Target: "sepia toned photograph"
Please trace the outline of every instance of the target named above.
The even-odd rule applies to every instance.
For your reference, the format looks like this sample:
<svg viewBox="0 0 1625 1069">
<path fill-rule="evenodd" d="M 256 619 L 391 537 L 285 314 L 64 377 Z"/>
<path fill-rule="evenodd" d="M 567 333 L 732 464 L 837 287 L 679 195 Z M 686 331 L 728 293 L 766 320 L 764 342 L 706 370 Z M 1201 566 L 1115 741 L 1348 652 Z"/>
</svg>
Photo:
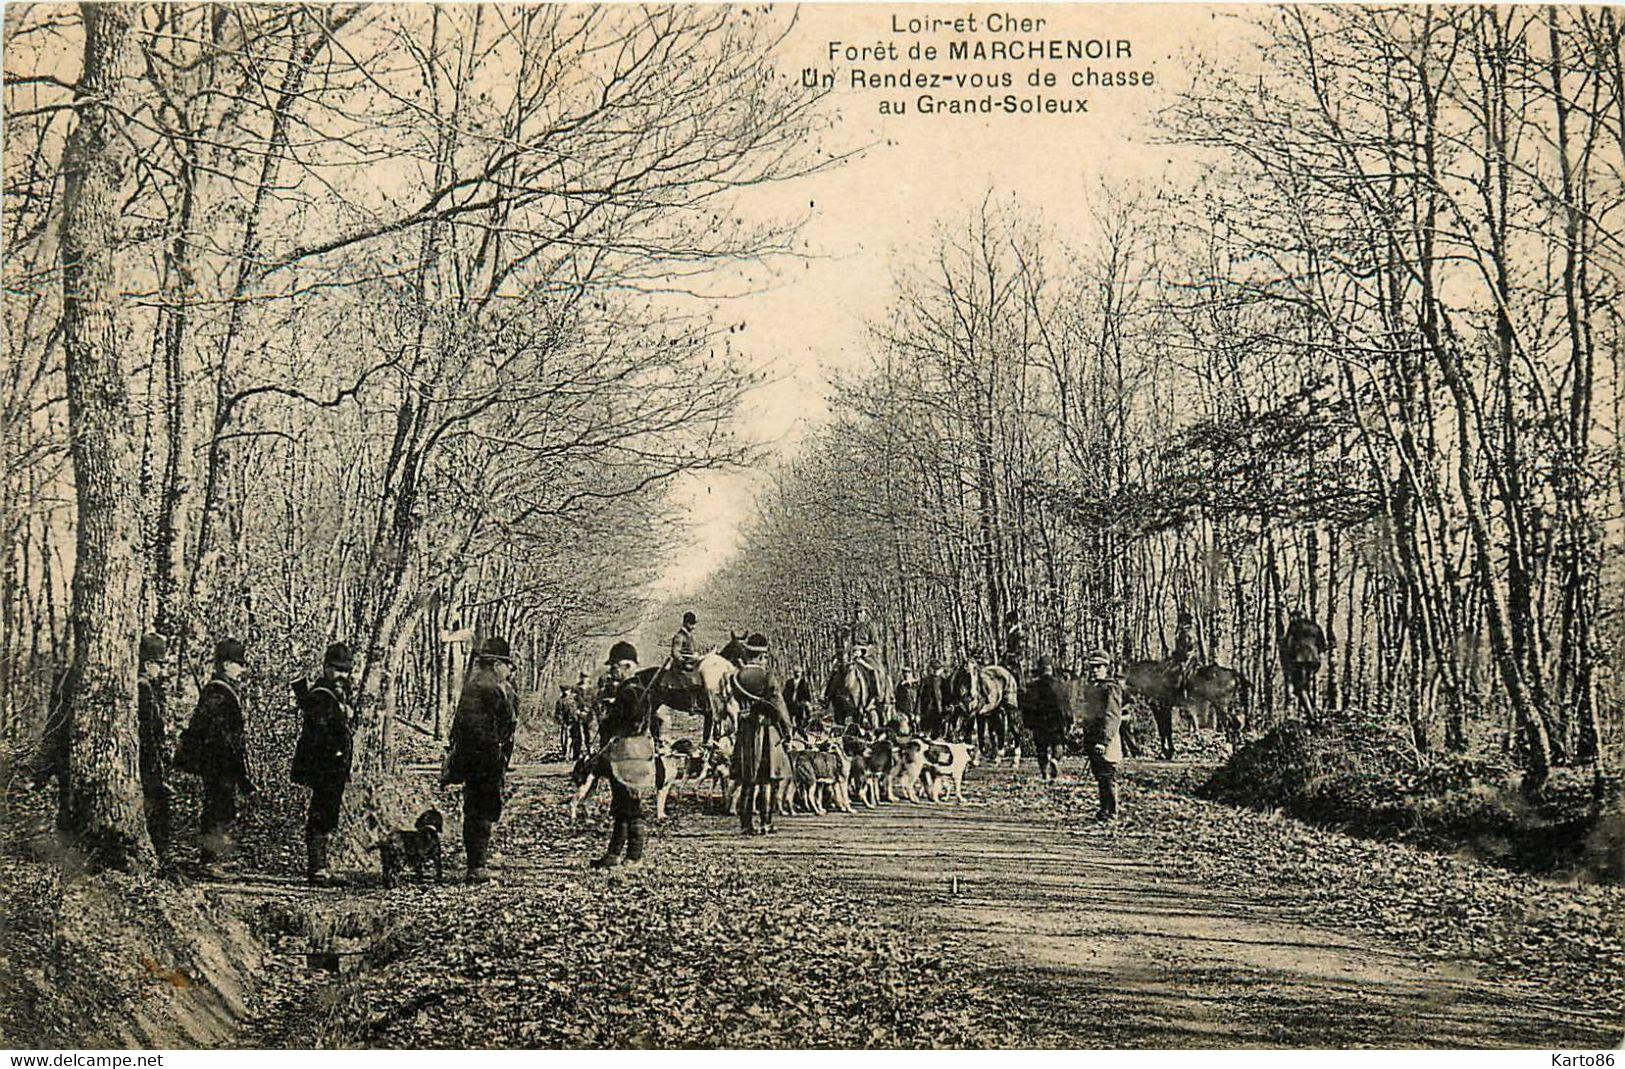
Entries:
<svg viewBox="0 0 1625 1069">
<path fill-rule="evenodd" d="M 1625 194 L 1625 28 L 1618 8 L 1568 5 L 179 3 L 5 3 L 0 410 L 0 1044 L 16 1052 L 322 1050 L 1524 1050 L 1565 1069 L 1609 1067 L 1625 1039 Z"/>
</svg>

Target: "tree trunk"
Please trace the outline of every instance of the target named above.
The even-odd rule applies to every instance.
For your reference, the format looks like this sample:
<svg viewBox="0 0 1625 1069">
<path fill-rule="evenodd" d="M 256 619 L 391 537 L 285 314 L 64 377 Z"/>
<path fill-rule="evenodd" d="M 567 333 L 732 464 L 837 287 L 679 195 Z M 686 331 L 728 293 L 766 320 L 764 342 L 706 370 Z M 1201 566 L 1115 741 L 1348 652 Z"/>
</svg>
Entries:
<svg viewBox="0 0 1625 1069">
<path fill-rule="evenodd" d="M 129 19 L 134 9 L 114 5 L 82 4 L 85 35 L 83 72 L 77 94 L 79 120 L 65 144 L 62 230 L 63 320 L 70 436 L 77 494 L 77 540 L 70 616 L 76 652 L 67 697 L 73 711 L 68 818 L 96 863 L 118 867 L 149 867 L 154 857 L 145 826 L 137 770 L 136 662 L 137 502 L 134 493 L 135 440 L 118 318 L 119 302 L 114 268 L 121 194 L 132 165 L 130 142 L 115 128 L 134 61 Z"/>
</svg>

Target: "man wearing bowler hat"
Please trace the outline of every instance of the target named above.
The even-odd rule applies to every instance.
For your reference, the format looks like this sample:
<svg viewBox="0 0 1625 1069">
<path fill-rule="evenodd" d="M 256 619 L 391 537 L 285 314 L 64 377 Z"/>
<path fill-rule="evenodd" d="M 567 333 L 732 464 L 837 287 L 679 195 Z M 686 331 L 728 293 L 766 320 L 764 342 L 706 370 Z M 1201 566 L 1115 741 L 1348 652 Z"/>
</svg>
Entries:
<svg viewBox="0 0 1625 1069">
<path fill-rule="evenodd" d="M 624 862 L 640 862 L 644 850 L 645 827 L 642 802 L 645 795 L 655 789 L 656 781 L 653 739 L 651 733 L 646 688 L 637 682 L 638 654 L 631 642 L 619 641 L 612 646 L 606 661 L 613 687 L 610 699 L 605 705 L 599 731 L 604 743 L 594 771 L 610 779 L 612 832 L 605 854 L 590 863 L 594 868 L 611 868 Z"/>
<path fill-rule="evenodd" d="M 464 783 L 463 837 L 467 856 L 467 882 L 478 883 L 490 880 L 487 864 L 492 828 L 501 815 L 506 771 L 512 752 L 516 718 L 514 692 L 508 682 L 513 664 L 507 641 L 493 636 L 482 644 L 466 677 L 451 730 L 447 760 L 441 778 L 442 785 Z"/>
<path fill-rule="evenodd" d="M 202 689 L 191 720 L 178 745 L 174 763 L 176 768 L 202 777 L 203 803 L 200 818 L 200 852 L 204 875 L 219 877 L 220 863 L 232 853 L 238 794 L 251 795 L 256 791 L 249 773 L 246 753 L 245 724 L 240 689 L 242 677 L 247 672 L 245 645 L 235 637 L 220 640 L 215 647 L 213 676 Z"/>
<path fill-rule="evenodd" d="M 321 673 L 313 679 L 299 679 L 293 683 L 293 692 L 302 714 L 301 731 L 294 752 L 291 777 L 294 782 L 312 790 L 306 824 L 307 880 L 312 883 L 329 883 L 328 854 L 331 835 L 337 830 L 344 790 L 351 776 L 353 748 L 353 705 L 350 686 L 353 658 L 348 645 L 333 642 L 327 649 Z"/>
</svg>

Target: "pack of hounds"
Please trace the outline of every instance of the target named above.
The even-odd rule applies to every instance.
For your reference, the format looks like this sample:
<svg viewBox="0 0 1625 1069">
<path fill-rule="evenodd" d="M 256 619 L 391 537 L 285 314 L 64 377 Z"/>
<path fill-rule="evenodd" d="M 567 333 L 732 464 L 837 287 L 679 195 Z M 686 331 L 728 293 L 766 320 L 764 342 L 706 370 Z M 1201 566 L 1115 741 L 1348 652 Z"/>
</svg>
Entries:
<svg viewBox="0 0 1625 1069">
<path fill-rule="evenodd" d="M 979 763 L 975 744 L 870 732 L 850 723 L 842 734 L 830 734 L 814 727 L 786 741 L 791 776 L 774 785 L 773 807 L 778 814 L 855 812 L 854 801 L 872 810 L 883 800 L 894 803 L 901 797 L 915 803 L 964 802 L 961 785 L 966 771 Z M 668 795 L 678 782 L 719 790 L 726 815 L 736 815 L 743 788 L 731 778 L 733 737 L 725 735 L 705 744 L 686 738 L 659 747 L 656 758 L 655 820 L 665 820 Z M 571 775 L 575 790 L 568 804 L 572 821 L 582 818 L 582 807 L 601 779 L 588 758 L 576 762 Z"/>
</svg>

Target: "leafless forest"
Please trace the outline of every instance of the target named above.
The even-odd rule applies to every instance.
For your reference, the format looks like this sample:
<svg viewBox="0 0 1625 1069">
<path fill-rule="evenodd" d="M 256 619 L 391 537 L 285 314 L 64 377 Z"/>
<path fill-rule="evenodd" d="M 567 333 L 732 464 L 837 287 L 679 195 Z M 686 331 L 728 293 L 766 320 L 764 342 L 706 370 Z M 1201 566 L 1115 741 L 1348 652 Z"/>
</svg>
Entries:
<svg viewBox="0 0 1625 1069">
<path fill-rule="evenodd" d="M 1608 7 L 1227 7 L 1214 33 L 1257 42 L 1243 63 L 1204 55 L 1197 30 L 1153 131 L 1186 180 L 1081 179 L 1062 204 L 990 187 L 975 208 L 936 211 L 914 251 L 884 254 L 890 305 L 825 385 L 828 417 L 790 434 L 757 411 L 787 355 L 735 330 L 735 310 L 828 251 L 804 240 L 836 179 L 876 150 L 837 93 L 801 86 L 795 8 L 716 6 L 8 3 L 4 8 L 4 363 L 0 367 L 0 885 L 0 928 L 19 938 L 0 969 L 0 1041 L 165 1046 L 1544 1046 L 1617 1044 L 1621 1010 L 1621 657 L 1625 652 L 1625 238 L 1625 64 L 1618 11 Z M 742 839 L 688 783 L 629 875 L 586 868 L 604 826 L 577 823 L 552 717 L 554 695 L 614 639 L 671 633 L 683 608 L 699 609 L 703 642 L 763 631 L 775 666 L 803 665 L 817 686 L 860 604 L 891 672 L 1008 648 L 1007 620 L 1066 671 L 1081 662 L 1235 669 L 1241 716 L 1170 761 L 1127 755 L 1121 821 L 1102 804 L 1115 760 L 1056 729 L 1057 779 L 986 766 L 940 740 L 970 798 L 787 816 L 775 838 Z M 194 784 L 175 777 L 185 840 L 161 860 L 147 822 L 170 786 L 142 781 L 136 649 L 147 632 L 168 636 L 168 740 L 186 723 L 221 637 L 246 643 L 246 761 L 264 789 L 242 812 L 241 868 L 189 870 Z M 287 776 L 297 719 L 287 686 L 340 640 L 355 651 L 355 765 L 328 883 L 290 877 L 307 795 Z M 490 878 L 448 780 L 431 785 L 475 645 L 499 635 L 512 644 L 520 735 Z M 760 491 L 736 552 L 678 606 L 660 584 L 696 519 L 682 495 L 700 473 L 754 480 Z M 431 805 L 462 825 L 469 880 L 380 887 L 369 852 Z M 1288 694 L 1282 648 L 1296 610 L 1328 640 L 1308 694 Z M 60 817 L 38 774 L 49 708 L 69 711 Z M 827 335 L 848 310 L 810 301 L 796 330 Z"/>
<path fill-rule="evenodd" d="M 729 423 L 752 379 L 705 312 L 675 299 L 730 262 L 785 252 L 793 228 L 734 214 L 733 194 L 839 163 L 820 143 L 819 105 L 763 63 L 783 25 L 717 10 L 148 6 L 114 8 L 13 5 L 7 15 L 5 518 L 0 705 L 9 734 L 33 729 L 54 667 L 75 660 L 85 783 L 124 781 L 130 638 L 149 622 L 191 658 L 210 635 L 247 634 L 266 664 L 296 664 L 336 633 L 363 649 L 369 761 L 385 760 L 396 717 L 439 724 L 462 668 L 445 632 L 477 627 L 512 634 L 536 688 L 583 632 L 604 633 L 638 604 L 671 522 L 660 491 L 674 473 L 743 461 Z M 1053 238 L 1042 207 L 991 198 L 978 219 L 944 221 L 935 258 L 899 267 L 895 313 L 874 328 L 869 370 L 834 384 L 838 417 L 778 478 L 738 563 L 710 584 L 720 617 L 768 625 L 805 662 L 819 663 L 854 600 L 874 605 L 897 660 L 913 663 L 983 640 L 1010 609 L 1035 623 L 1035 643 L 1068 658 L 1094 644 L 1156 657 L 1169 642 L 1175 609 L 1192 608 L 1202 655 L 1244 669 L 1262 710 L 1282 706 L 1274 641 L 1291 606 L 1307 607 L 1334 642 L 1322 702 L 1408 719 L 1421 749 L 1515 739 L 1530 768 L 1595 760 L 1618 715 L 1610 667 L 1620 636 L 1620 243 L 1625 94 L 1615 13 L 1578 7 L 1267 12 L 1267 81 L 1207 70 L 1162 121 L 1167 139 L 1207 147 L 1214 165 L 1196 189 L 1084 189 L 1095 226 L 1076 245 Z"/>
<path fill-rule="evenodd" d="M 710 585 L 711 602 L 785 633 L 804 662 L 822 664 L 832 644 L 830 625 L 862 599 L 884 620 L 894 660 L 918 667 L 967 643 L 996 651 L 1006 611 L 1030 622 L 1032 646 L 1071 661 L 1099 646 L 1129 658 L 1163 656 L 1180 607 L 1192 611 L 1201 658 L 1241 668 L 1254 684 L 1254 728 L 1288 713 L 1276 644 L 1295 606 L 1313 615 L 1333 644 L 1318 683 L 1322 707 L 1409 725 L 1420 752 L 1513 746 L 1536 782 L 1553 763 L 1589 765 L 1619 729 L 1619 693 L 1612 671 L 1621 643 L 1620 270 L 1625 99 L 1618 22 L 1607 9 L 1286 10 L 1261 16 L 1267 79 L 1210 68 L 1161 120 L 1167 140 L 1208 147 L 1213 168 L 1195 188 L 1083 188 L 1093 232 L 1074 244 L 1046 229 L 1042 207 L 991 199 L 979 217 L 944 224 L 934 259 L 900 267 L 893 314 L 875 327 L 868 369 L 834 385 L 838 418 L 782 473 L 738 562 Z"/>
<path fill-rule="evenodd" d="M 385 761 L 397 715 L 435 726 L 454 697 L 465 649 L 439 637 L 473 628 L 510 634 L 535 688 L 571 639 L 624 617 L 657 566 L 670 521 L 660 491 L 672 475 L 740 460 L 728 423 L 751 376 L 691 294 L 718 267 L 783 251 L 790 229 L 731 211 L 733 193 L 807 175 L 833 160 L 820 146 L 817 102 L 762 62 L 786 24 L 718 8 L 154 5 L 17 5 L 7 6 L 5 517 L 0 703 L 8 735 L 35 730 L 53 667 L 73 660 L 82 817 L 137 836 L 133 784 L 131 637 L 148 627 L 179 638 L 182 675 L 203 675 L 213 639 L 238 633 L 272 673 L 309 661 L 333 635 L 354 641 L 367 709 L 365 761 Z"/>
</svg>

